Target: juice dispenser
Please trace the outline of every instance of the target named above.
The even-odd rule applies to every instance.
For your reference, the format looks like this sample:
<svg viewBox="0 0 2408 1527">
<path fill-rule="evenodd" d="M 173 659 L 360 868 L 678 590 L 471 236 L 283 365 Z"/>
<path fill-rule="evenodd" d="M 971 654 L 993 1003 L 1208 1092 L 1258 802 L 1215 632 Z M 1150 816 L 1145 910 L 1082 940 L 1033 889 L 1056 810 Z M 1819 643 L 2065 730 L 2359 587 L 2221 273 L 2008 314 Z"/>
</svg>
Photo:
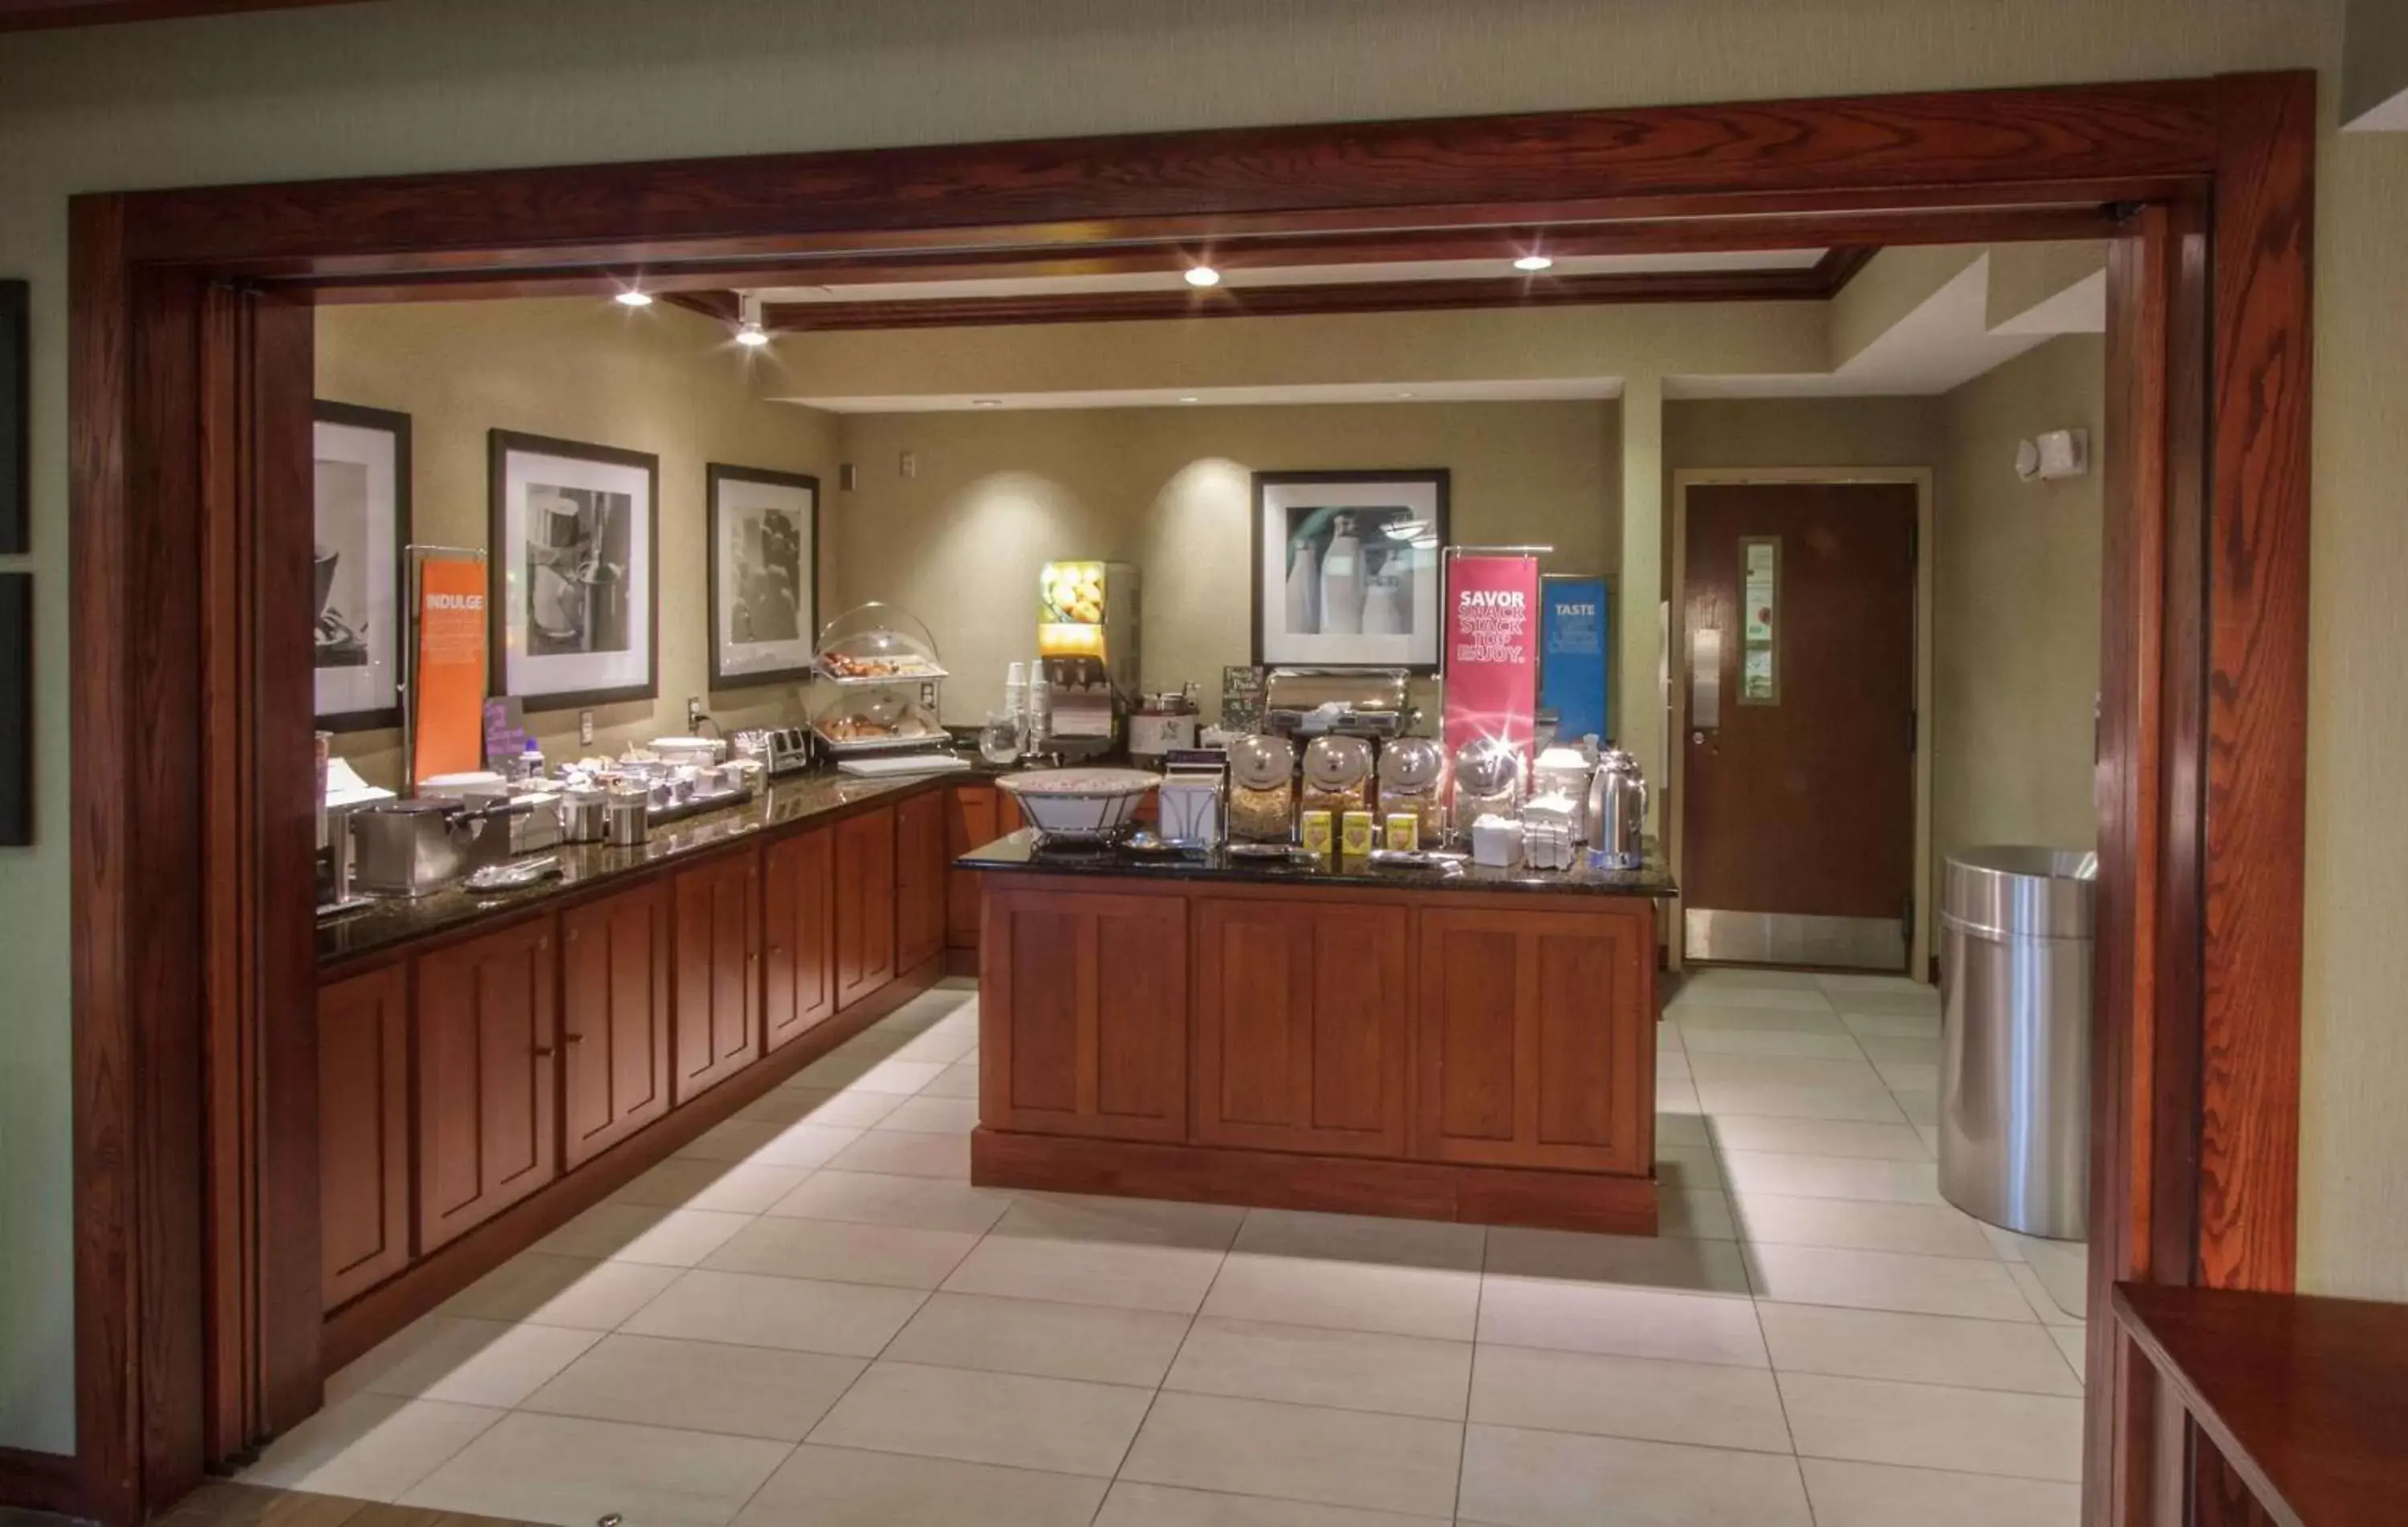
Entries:
<svg viewBox="0 0 2408 1527">
<path fill-rule="evenodd" d="M 1046 563 L 1040 572 L 1039 656 L 1046 734 L 1036 742 L 1036 749 L 1075 757 L 1103 754 L 1119 741 L 1139 684 L 1139 571 L 1133 565 L 1096 561 L 1060 561 Z"/>
</svg>

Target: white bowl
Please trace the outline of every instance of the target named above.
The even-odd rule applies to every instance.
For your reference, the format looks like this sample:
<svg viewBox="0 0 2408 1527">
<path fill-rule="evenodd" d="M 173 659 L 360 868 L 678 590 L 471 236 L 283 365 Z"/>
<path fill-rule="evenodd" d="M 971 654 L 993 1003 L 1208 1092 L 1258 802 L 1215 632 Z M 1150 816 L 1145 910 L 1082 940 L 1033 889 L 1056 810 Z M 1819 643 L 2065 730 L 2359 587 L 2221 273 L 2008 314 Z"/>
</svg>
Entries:
<svg viewBox="0 0 2408 1527">
<path fill-rule="evenodd" d="M 1014 796 L 1026 818 L 1047 836 L 1080 839 L 1111 838 L 1130 828 L 1139 803 L 1160 784 L 1160 776 L 1146 771 L 1114 768 L 1065 768 L 1002 776 L 997 784 Z"/>
</svg>

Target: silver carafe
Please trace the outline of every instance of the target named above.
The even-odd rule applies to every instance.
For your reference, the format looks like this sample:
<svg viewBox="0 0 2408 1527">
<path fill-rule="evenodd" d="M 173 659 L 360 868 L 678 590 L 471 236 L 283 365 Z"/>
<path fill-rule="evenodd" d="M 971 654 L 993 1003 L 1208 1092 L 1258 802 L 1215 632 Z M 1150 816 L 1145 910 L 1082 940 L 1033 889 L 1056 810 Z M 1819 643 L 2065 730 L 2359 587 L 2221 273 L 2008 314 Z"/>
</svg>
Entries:
<svg viewBox="0 0 2408 1527">
<path fill-rule="evenodd" d="M 1644 867 L 1643 834 L 1650 792 L 1637 758 L 1625 750 L 1614 748 L 1605 751 L 1591 785 L 1587 814 L 1594 837 L 1593 864 L 1599 869 L 1636 870 Z"/>
</svg>

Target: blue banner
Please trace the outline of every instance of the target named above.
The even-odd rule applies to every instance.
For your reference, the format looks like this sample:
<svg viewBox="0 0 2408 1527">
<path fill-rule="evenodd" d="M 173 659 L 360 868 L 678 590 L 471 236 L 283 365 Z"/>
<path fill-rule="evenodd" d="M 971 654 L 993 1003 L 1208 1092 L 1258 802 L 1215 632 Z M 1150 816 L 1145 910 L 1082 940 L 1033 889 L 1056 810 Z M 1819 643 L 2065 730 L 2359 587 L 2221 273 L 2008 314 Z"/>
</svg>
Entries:
<svg viewBox="0 0 2408 1527">
<path fill-rule="evenodd" d="M 1595 577 L 1550 576 L 1543 580 L 1541 706 L 1556 713 L 1556 738 L 1574 742 L 1585 735 L 1607 736 L 1609 606 L 1605 581 Z"/>
</svg>

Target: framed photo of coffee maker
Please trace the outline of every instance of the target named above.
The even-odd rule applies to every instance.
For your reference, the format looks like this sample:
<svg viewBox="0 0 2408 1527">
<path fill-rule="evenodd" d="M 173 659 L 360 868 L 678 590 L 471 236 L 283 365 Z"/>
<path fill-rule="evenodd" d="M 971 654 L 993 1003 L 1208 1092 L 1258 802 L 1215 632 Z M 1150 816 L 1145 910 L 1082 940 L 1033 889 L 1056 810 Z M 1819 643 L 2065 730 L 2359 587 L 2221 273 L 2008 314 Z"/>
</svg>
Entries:
<svg viewBox="0 0 2408 1527">
<path fill-rule="evenodd" d="M 316 726 L 323 731 L 349 732 L 398 727 L 401 723 L 399 692 L 406 554 L 411 532 L 411 440 L 409 414 L 321 399 L 313 407 L 314 569 L 316 605 L 313 637 Z"/>
<path fill-rule="evenodd" d="M 1436 672 L 1441 653 L 1441 556 L 1449 536 L 1450 472 L 1444 468 L 1265 471 L 1253 474 L 1253 662 L 1258 666 L 1367 667 Z"/>
<path fill-rule="evenodd" d="M 522 699 L 525 711 L 560 710 L 658 697 L 658 458 L 654 454 L 495 429 L 490 434 L 490 693 Z"/>
</svg>

